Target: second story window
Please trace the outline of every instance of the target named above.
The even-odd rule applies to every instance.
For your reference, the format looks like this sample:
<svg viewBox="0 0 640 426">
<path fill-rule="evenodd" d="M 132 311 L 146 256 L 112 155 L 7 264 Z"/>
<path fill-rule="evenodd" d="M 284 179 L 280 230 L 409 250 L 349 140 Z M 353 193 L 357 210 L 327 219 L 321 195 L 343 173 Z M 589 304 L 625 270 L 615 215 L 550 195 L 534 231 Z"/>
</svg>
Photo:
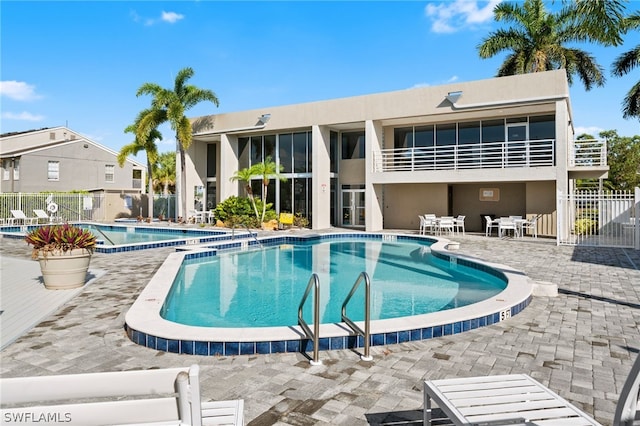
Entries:
<svg viewBox="0 0 640 426">
<path fill-rule="evenodd" d="M 111 183 L 115 182 L 115 165 L 105 165 L 105 182 L 110 183 Z"/>
<path fill-rule="evenodd" d="M 11 160 L 7 159 L 4 159 L 2 163 L 3 168 L 2 179 L 6 181 L 10 180 L 11 164 Z"/>
<path fill-rule="evenodd" d="M 48 181 L 59 181 L 59 161 L 48 161 L 48 167 L 47 171 Z"/>
</svg>

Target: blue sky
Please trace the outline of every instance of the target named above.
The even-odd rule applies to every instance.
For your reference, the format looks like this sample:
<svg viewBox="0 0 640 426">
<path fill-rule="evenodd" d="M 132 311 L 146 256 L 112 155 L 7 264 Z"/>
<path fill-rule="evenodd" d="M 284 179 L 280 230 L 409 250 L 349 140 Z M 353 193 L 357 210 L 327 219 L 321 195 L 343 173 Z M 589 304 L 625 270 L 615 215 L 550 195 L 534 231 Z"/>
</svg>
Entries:
<svg viewBox="0 0 640 426">
<path fill-rule="evenodd" d="M 216 92 L 221 106 L 203 103 L 186 112 L 189 117 L 398 90 L 421 86 L 492 78 L 507 54 L 480 60 L 475 46 L 500 25 L 493 21 L 492 10 L 497 1 L 452 0 L 448 1 L 350 1 L 298 2 L 276 1 L 247 2 L 195 1 L 45 1 L 2 1 L 0 5 L 1 133 L 64 125 L 116 151 L 133 139 L 123 131 L 149 103 L 151 98 L 134 96 L 144 82 L 152 82 L 171 89 L 177 71 L 189 65 L 196 73 L 189 83 Z M 623 120 L 620 105 L 625 94 L 640 78 L 640 69 L 620 79 L 609 74 L 612 61 L 621 53 L 640 43 L 640 32 L 626 34 L 624 46 L 604 48 L 593 45 L 578 46 L 593 54 L 607 75 L 607 86 L 586 92 L 577 76 L 570 90 L 576 130 L 596 135 L 601 130 L 616 129 L 623 137 L 640 134 L 639 121 Z M 176 140 L 167 125 L 161 128 L 164 138 L 159 147 L 161 152 L 173 151 Z M 627 3 L 627 11 L 640 9 L 640 2 Z"/>
</svg>

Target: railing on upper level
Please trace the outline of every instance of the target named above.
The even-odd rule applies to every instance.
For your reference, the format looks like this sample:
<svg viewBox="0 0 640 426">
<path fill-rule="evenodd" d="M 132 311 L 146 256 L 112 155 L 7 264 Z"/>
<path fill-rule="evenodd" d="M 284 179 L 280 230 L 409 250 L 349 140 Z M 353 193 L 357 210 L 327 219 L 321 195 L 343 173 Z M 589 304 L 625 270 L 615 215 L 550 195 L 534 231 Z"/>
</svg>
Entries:
<svg viewBox="0 0 640 426">
<path fill-rule="evenodd" d="M 551 139 L 535 140 L 457 145 L 421 147 L 392 149 L 384 149 L 374 152 L 374 172 L 413 171 L 448 170 L 527 167 L 547 167 L 556 165 L 556 157 L 555 140 Z M 606 141 L 598 140 L 576 141 L 571 146 L 569 154 L 569 166 L 606 166 Z"/>
<path fill-rule="evenodd" d="M 571 149 L 569 155 L 569 167 L 596 167 L 607 166 L 607 144 L 605 139 L 590 139 L 588 140 L 577 140 L 571 145 Z"/>
</svg>

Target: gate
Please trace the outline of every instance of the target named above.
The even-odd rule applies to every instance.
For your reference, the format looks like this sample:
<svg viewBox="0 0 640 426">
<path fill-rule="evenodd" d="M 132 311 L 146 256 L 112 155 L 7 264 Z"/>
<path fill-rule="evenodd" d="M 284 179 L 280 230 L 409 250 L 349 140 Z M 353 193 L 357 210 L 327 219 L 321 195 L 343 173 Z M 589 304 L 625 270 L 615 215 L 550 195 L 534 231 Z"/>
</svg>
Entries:
<svg viewBox="0 0 640 426">
<path fill-rule="evenodd" d="M 577 191 L 571 194 L 558 193 L 557 207 L 558 215 L 558 226 L 557 241 L 558 245 L 573 245 L 619 247 L 626 247 L 640 249 L 640 189 L 636 187 L 635 192 L 616 191 L 612 192 L 592 191 Z"/>
</svg>

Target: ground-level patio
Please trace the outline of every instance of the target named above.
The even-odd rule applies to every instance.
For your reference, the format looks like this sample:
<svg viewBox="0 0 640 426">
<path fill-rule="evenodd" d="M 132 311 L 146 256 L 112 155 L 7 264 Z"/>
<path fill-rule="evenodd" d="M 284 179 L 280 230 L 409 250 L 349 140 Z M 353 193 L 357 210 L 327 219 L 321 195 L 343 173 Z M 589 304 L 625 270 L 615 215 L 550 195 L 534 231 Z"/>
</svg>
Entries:
<svg viewBox="0 0 640 426">
<path fill-rule="evenodd" d="M 460 253 L 507 265 L 525 272 L 532 280 L 556 283 L 561 291 L 557 297 L 536 297 L 524 311 L 504 322 L 452 336 L 395 345 L 371 347 L 373 362 L 360 361 L 356 354 L 349 350 L 321 352 L 322 366 L 313 366 L 299 353 L 228 357 L 198 357 L 159 352 L 136 345 L 126 337 L 123 328 L 125 312 L 172 249 L 158 249 L 117 254 L 94 254 L 92 267 L 106 272 L 25 335 L 1 351 L 1 377 L 91 372 L 181 366 L 197 363 L 202 367 L 202 399 L 245 399 L 245 419 L 249 425 L 421 424 L 422 379 L 515 373 L 528 373 L 606 425 L 611 423 L 618 395 L 640 345 L 640 250 L 557 246 L 552 239 L 503 239 L 469 235 L 455 237 L 461 244 Z M 3 239 L 0 248 L 3 263 L 11 262 L 12 258 L 29 259 L 30 249 L 23 241 Z"/>
</svg>

